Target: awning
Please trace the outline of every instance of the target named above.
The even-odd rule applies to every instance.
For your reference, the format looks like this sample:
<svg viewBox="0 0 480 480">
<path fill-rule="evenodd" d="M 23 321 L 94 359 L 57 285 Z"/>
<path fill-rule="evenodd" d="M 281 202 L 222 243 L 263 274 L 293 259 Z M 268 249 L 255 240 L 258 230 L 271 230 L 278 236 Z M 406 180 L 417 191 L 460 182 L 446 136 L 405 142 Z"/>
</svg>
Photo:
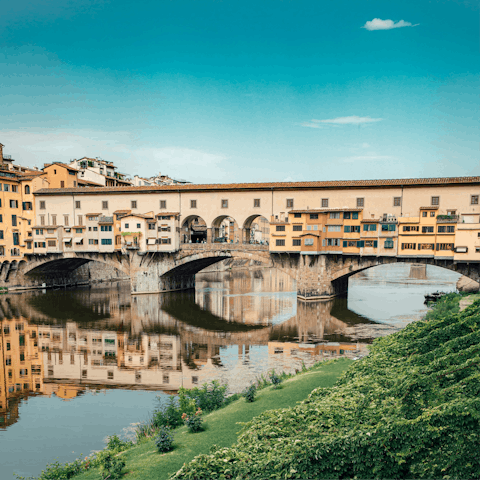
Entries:
<svg viewBox="0 0 480 480">
<path fill-rule="evenodd" d="M 63 241 L 63 243 L 68 243 L 72 241 L 72 238 L 64 238 Z"/>
<path fill-rule="evenodd" d="M 147 239 L 147 244 L 150 245 L 154 245 L 156 243 L 156 239 L 154 238 L 151 238 Z"/>
<path fill-rule="evenodd" d="M 80 244 L 83 243 L 83 238 L 75 238 L 75 242 L 76 244 Z"/>
</svg>

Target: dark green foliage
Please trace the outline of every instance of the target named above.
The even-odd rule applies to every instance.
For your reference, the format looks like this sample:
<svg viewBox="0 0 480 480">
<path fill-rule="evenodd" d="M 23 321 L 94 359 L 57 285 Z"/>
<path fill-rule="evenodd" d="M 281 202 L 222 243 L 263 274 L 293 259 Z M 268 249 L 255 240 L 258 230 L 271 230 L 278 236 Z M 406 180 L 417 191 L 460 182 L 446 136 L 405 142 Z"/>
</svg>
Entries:
<svg viewBox="0 0 480 480">
<path fill-rule="evenodd" d="M 125 462 L 116 456 L 108 450 L 105 450 L 99 459 L 99 463 L 101 476 L 102 480 L 112 480 L 120 478 L 122 475 L 122 471 L 125 466 Z"/>
<path fill-rule="evenodd" d="M 155 438 L 155 443 L 159 452 L 162 453 L 170 451 L 173 449 L 173 435 L 172 435 L 169 427 L 161 427 L 158 432 Z"/>
<path fill-rule="evenodd" d="M 179 403 L 175 396 L 170 396 L 167 404 L 161 405 L 159 409 L 155 410 L 152 419 L 154 427 L 159 428 L 163 426 L 167 426 L 171 428 L 175 428 L 181 425 L 183 422 L 181 418 L 182 413 L 179 408 Z"/>
<path fill-rule="evenodd" d="M 257 388 L 255 384 L 251 384 L 245 391 L 243 394 L 243 395 L 248 402 L 254 402 L 256 394 Z"/>
<path fill-rule="evenodd" d="M 367 357 L 354 363 L 333 388 L 318 388 L 311 393 L 308 399 L 291 408 L 267 411 L 246 424 L 236 445 L 199 456 L 176 473 L 175 478 L 248 478 L 254 479 L 277 478 L 314 478 L 323 479 L 380 478 L 469 479 L 480 478 L 480 456 L 477 451 L 480 441 L 480 301 L 458 314 L 458 295 L 447 295 L 440 299 L 434 310 L 427 315 L 426 320 L 408 325 L 404 330 L 374 342 Z"/>
<path fill-rule="evenodd" d="M 107 445 L 107 449 L 114 453 L 118 453 L 128 449 L 129 448 L 133 445 L 133 443 L 129 441 L 122 441 L 117 435 L 113 435 L 113 436 L 108 437 Z"/>
<path fill-rule="evenodd" d="M 195 400 L 196 406 L 205 412 L 210 412 L 222 407 L 226 399 L 227 385 L 220 385 L 218 381 L 214 380 L 210 384 L 206 383 L 200 388 L 197 387 L 189 390 L 181 388 L 179 391 L 179 397 L 183 394 L 187 397 Z"/>
<path fill-rule="evenodd" d="M 276 374 L 275 370 L 272 370 L 269 375 L 271 382 L 276 390 L 279 386 L 282 380 L 283 379 Z"/>
</svg>

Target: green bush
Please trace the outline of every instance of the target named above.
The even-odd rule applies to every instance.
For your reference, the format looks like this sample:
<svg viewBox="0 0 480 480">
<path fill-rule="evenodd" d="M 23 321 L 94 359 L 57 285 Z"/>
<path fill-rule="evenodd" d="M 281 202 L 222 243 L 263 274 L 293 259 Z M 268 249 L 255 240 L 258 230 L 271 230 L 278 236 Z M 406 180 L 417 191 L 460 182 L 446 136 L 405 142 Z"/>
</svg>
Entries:
<svg viewBox="0 0 480 480">
<path fill-rule="evenodd" d="M 471 479 L 480 477 L 480 456 L 477 451 L 480 440 L 480 301 L 458 314 L 458 295 L 445 295 L 424 321 L 414 322 L 399 332 L 374 341 L 369 355 L 353 364 L 333 388 L 318 388 L 311 393 L 308 399 L 291 408 L 267 411 L 245 425 L 236 445 L 198 456 L 173 476 L 178 479 L 211 478 L 249 478 L 253 479 L 276 478 L 314 478 L 323 479 L 378 478 Z"/>
<path fill-rule="evenodd" d="M 282 381 L 282 379 L 276 374 L 275 370 L 272 370 L 269 375 L 270 380 L 276 390 L 279 386 Z"/>
<path fill-rule="evenodd" d="M 244 392 L 243 395 L 248 402 L 254 402 L 256 394 L 257 388 L 255 384 L 251 384 Z"/>
<path fill-rule="evenodd" d="M 185 412 L 182 416 L 182 418 L 186 426 L 187 426 L 190 431 L 194 433 L 202 430 L 202 425 L 203 421 L 202 414 L 203 413 L 200 408 L 193 414 L 187 415 Z"/>
<path fill-rule="evenodd" d="M 125 462 L 117 457 L 109 450 L 105 450 L 97 457 L 99 462 L 101 476 L 102 480 L 112 480 L 120 478 L 122 475 L 122 471 L 125 466 Z"/>
<path fill-rule="evenodd" d="M 173 449 L 173 435 L 172 435 L 169 427 L 162 426 L 159 430 L 155 438 L 155 443 L 159 452 L 162 453 L 170 451 Z"/>
</svg>

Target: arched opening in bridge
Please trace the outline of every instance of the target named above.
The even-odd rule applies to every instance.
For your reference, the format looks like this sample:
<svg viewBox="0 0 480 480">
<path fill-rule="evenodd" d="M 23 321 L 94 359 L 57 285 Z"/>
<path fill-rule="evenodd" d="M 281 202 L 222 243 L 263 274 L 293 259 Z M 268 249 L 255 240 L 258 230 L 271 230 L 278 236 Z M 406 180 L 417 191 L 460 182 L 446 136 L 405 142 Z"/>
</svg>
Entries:
<svg viewBox="0 0 480 480">
<path fill-rule="evenodd" d="M 190 215 L 185 218 L 182 223 L 180 235 L 180 239 L 181 243 L 203 243 L 207 241 L 207 225 L 203 218 L 197 215 Z"/>
<path fill-rule="evenodd" d="M 269 239 L 270 229 L 270 225 L 268 219 L 261 215 L 250 215 L 245 221 L 243 227 L 243 243 L 251 244 L 255 244 L 268 245 Z"/>
<path fill-rule="evenodd" d="M 242 242 L 242 233 L 238 226 L 237 222 L 231 217 L 224 215 L 216 218 L 212 223 L 212 241 L 215 243 L 227 243 L 234 244 Z"/>
</svg>

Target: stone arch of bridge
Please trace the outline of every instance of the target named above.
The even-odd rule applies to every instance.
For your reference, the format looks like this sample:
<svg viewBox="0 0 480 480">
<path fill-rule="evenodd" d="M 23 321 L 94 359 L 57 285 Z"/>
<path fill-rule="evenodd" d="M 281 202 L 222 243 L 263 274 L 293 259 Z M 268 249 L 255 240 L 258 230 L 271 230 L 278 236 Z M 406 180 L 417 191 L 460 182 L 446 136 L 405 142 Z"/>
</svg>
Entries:
<svg viewBox="0 0 480 480">
<path fill-rule="evenodd" d="M 189 215 L 183 219 L 181 224 L 180 239 L 180 243 L 202 243 L 207 241 L 208 231 L 207 224 L 203 218 L 199 215 Z"/>
<path fill-rule="evenodd" d="M 188 254 L 177 260 L 174 267 L 163 273 L 162 277 L 171 277 L 189 275 L 193 275 L 197 273 L 211 265 L 230 258 L 248 260 L 259 266 L 272 267 L 288 275 L 296 281 L 295 271 L 288 267 L 284 268 L 281 264 L 273 262 L 268 251 L 262 246 L 262 250 L 255 249 L 261 246 L 239 246 L 237 248 L 229 248 L 228 243 L 224 248 L 217 250 L 207 250 Z"/>
<path fill-rule="evenodd" d="M 105 264 L 118 270 L 127 275 L 130 275 L 129 263 L 128 258 L 124 257 L 119 253 L 105 253 L 103 254 L 95 254 L 89 255 L 75 254 L 75 256 L 70 256 L 66 257 L 61 254 L 50 254 L 40 257 L 32 256 L 32 258 L 27 258 L 28 261 L 23 264 L 21 273 L 28 276 L 41 278 L 46 275 L 67 275 L 82 266 L 90 262 L 96 262 Z"/>
<path fill-rule="evenodd" d="M 382 265 L 403 263 L 412 264 L 420 264 L 436 266 L 465 276 L 479 283 L 480 275 L 480 265 L 476 264 L 458 264 L 453 262 L 453 260 L 426 259 L 389 257 L 378 257 L 370 259 L 362 259 L 362 257 L 358 257 L 357 265 L 352 263 L 342 265 L 332 274 L 331 279 L 332 284 L 336 292 L 343 292 L 347 290 L 348 283 L 348 279 L 352 276 L 363 271 Z"/>
</svg>

